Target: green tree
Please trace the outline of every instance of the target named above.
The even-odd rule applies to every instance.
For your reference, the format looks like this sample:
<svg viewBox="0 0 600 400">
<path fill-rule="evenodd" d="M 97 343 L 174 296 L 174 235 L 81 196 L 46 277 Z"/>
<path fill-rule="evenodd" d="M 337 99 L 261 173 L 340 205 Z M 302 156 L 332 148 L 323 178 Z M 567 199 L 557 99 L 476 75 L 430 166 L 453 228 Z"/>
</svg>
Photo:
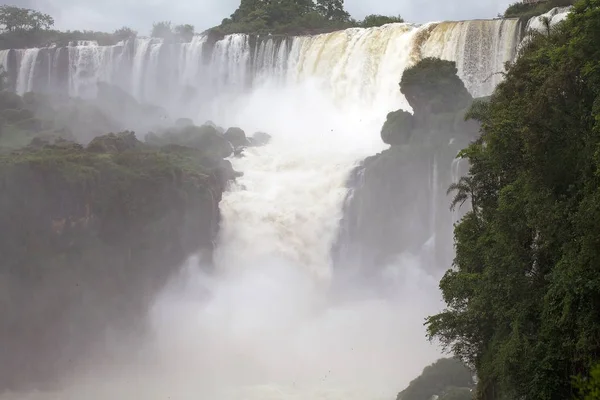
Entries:
<svg viewBox="0 0 600 400">
<path fill-rule="evenodd" d="M 0 25 L 4 31 L 10 32 L 21 31 L 33 31 L 50 29 L 54 24 L 54 19 L 49 15 L 30 9 L 22 8 L 6 5 L 2 5 L 0 8 Z"/>
<path fill-rule="evenodd" d="M 187 42 L 191 41 L 195 33 L 195 29 L 193 25 L 187 24 L 183 24 L 181 25 L 177 25 L 174 29 L 174 33 L 186 42 Z"/>
<path fill-rule="evenodd" d="M 121 41 L 136 37 L 137 36 L 137 32 L 128 27 L 123 27 L 118 29 L 114 31 L 113 36 L 115 37 L 116 41 Z"/>
<path fill-rule="evenodd" d="M 173 32 L 172 25 L 171 21 L 162 21 L 153 23 L 151 37 L 167 39 L 173 37 Z"/>
<path fill-rule="evenodd" d="M 589 377 L 583 378 L 579 377 L 575 379 L 574 385 L 579 392 L 578 398 L 582 400 L 600 400 L 600 363 L 591 370 Z"/>
<path fill-rule="evenodd" d="M 344 10 L 344 0 L 316 0 L 316 11 L 326 19 L 334 21 L 346 22 L 350 20 L 350 14 Z"/>
<path fill-rule="evenodd" d="M 435 395 L 440 396 L 447 394 L 447 399 L 457 399 L 456 392 L 458 388 L 464 388 L 468 390 L 473 386 L 473 374 L 460 360 L 454 359 L 447 358 L 439 360 L 433 364 L 425 368 L 420 376 L 410 382 L 408 387 L 398 394 L 397 400 L 428 400 Z"/>
<path fill-rule="evenodd" d="M 460 154 L 470 162 L 470 174 L 452 188 L 458 191 L 457 204 L 469 198 L 473 207 L 455 228 L 456 255 L 453 269 L 447 272 L 439 285 L 448 308 L 427 320 L 430 338 L 435 338 L 476 371 L 478 378 L 477 399 L 565 399 L 574 396 L 572 377 L 586 374 L 600 359 L 600 231 L 600 55 L 600 0 L 579 0 L 566 21 L 550 30 L 550 34 L 535 34 L 489 100 L 475 103 L 469 115 L 481 122 L 481 136 Z"/>
<path fill-rule="evenodd" d="M 406 21 L 400 16 L 395 17 L 391 16 L 377 15 L 373 14 L 365 17 L 360 25 L 365 28 L 376 27 L 392 23 L 402 23 Z"/>
</svg>

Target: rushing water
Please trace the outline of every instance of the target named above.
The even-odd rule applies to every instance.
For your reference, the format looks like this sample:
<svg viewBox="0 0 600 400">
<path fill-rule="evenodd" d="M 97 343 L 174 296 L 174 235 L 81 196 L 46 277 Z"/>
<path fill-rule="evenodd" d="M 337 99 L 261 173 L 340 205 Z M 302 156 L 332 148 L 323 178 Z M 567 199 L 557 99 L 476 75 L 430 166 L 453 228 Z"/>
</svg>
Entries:
<svg viewBox="0 0 600 400">
<path fill-rule="evenodd" d="M 223 217 L 215 260 L 216 274 L 204 276 L 195 256 L 190 259 L 179 280 L 158 299 L 150 316 L 154 335 L 140 344 L 142 356 L 124 351 L 102 368 L 92 361 L 63 393 L 15 395 L 17 399 L 165 399 L 247 400 L 312 399 L 390 399 L 440 354 L 424 340 L 423 318 L 441 308 L 436 279 L 424 272 L 420 258 L 402 253 L 389 269 L 396 290 L 394 296 L 355 296 L 361 287 L 343 287 L 352 301 L 332 301 L 326 290 L 332 278 L 330 249 L 338 234 L 348 174 L 358 161 L 385 148 L 378 133 L 387 113 L 398 108 L 411 109 L 397 87 L 403 70 L 427 55 L 456 61 L 460 77 L 474 96 L 489 95 L 501 78 L 504 63 L 514 58 L 522 35 L 517 19 L 432 23 L 419 26 L 397 23 L 370 29 L 352 29 L 318 36 L 254 41 L 246 35 L 230 35 L 209 47 L 208 37 L 196 36 L 190 43 L 173 45 L 148 38 L 106 47 L 87 42 L 71 44 L 66 51 L 31 49 L 0 53 L 0 63 L 7 67 L 12 53 L 16 59 L 16 91 L 61 90 L 77 96 L 93 96 L 95 81 L 102 80 L 121 86 L 141 101 L 153 102 L 201 120 L 210 119 L 225 126 L 241 126 L 249 132 L 260 130 L 273 134 L 273 141 L 265 147 L 248 149 L 243 158 L 232 159 L 235 168 L 245 173 L 224 195 L 220 206 Z M 443 167 L 434 155 L 424 184 L 431 186 L 432 213 L 450 212 L 437 207 L 439 169 L 449 170 L 456 182 L 462 169 L 460 161 Z M 181 95 L 185 87 L 196 90 L 195 102 L 182 104 Z M 435 237 L 435 215 L 427 224 Z M 114 345 L 107 343 L 107 353 L 114 353 Z M 67 74 L 54 73 L 64 67 Z"/>
</svg>

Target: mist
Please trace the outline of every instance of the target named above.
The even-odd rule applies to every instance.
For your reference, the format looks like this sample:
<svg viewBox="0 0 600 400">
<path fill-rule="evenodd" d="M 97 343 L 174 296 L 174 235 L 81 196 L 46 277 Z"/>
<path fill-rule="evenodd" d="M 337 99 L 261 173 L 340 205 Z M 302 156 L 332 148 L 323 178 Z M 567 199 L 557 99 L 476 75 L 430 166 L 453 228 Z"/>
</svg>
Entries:
<svg viewBox="0 0 600 400">
<path fill-rule="evenodd" d="M 202 254 L 191 256 L 151 305 L 144 333 L 108 335 L 80 365 L 77 374 L 66 377 L 60 386 L 65 389 L 49 393 L 5 394 L 1 399 L 148 399 L 335 399 L 392 400 L 425 366 L 440 357 L 439 349 L 425 340 L 424 318 L 442 308 L 436 277 L 427 273 L 420 255 L 404 254 L 388 266 L 372 266 L 386 275 L 385 289 L 353 279 L 335 286 L 337 273 L 331 266 L 331 246 L 337 238 L 349 173 L 360 160 L 385 148 L 377 134 L 385 113 L 366 110 L 360 113 L 340 108 L 317 81 L 280 88 L 267 83 L 219 108 L 224 111 L 215 121 L 226 126 L 239 125 L 251 130 L 267 130 L 274 137 L 267 146 L 246 149 L 242 158 L 230 158 L 235 169 L 244 173 L 224 194 L 220 204 L 222 218 L 213 266 L 201 264 Z"/>
<path fill-rule="evenodd" d="M 265 61 L 280 53 L 288 60 L 281 65 L 268 64 L 256 72 L 251 90 L 244 85 L 252 53 L 248 41 L 241 37 L 225 39 L 215 47 L 215 55 L 206 70 L 193 70 L 210 91 L 199 90 L 194 101 L 180 107 L 182 85 L 167 85 L 153 68 L 133 69 L 133 88 L 145 88 L 135 95 L 139 105 L 127 98 L 132 110 L 146 102 L 157 104 L 173 117 L 190 117 L 198 125 L 210 120 L 223 127 L 239 126 L 248 133 L 264 131 L 273 137 L 267 146 L 246 148 L 241 157 L 228 158 L 235 170 L 244 173 L 227 187 L 220 202 L 219 232 L 210 266 L 204 253 L 193 254 L 179 269 L 179 273 L 153 299 L 139 332 L 102 332 L 102 339 L 80 359 L 75 370 L 61 380 L 58 392 L 0 394 L 1 400 L 103 399 L 208 399 L 212 400 L 329 399 L 392 400 L 424 367 L 442 356 L 437 345 L 426 342 L 424 319 L 443 308 L 437 283 L 450 261 L 434 266 L 428 244 L 413 253 L 404 253 L 383 263 L 362 266 L 382 279 L 366 280 L 344 274 L 350 265 L 333 265 L 332 248 L 338 237 L 346 201 L 353 195 L 348 180 L 352 172 L 364 159 L 387 149 L 379 133 L 389 111 L 411 108 L 397 88 L 403 70 L 414 62 L 417 28 L 399 25 L 368 30 L 352 30 L 353 38 L 342 32 L 318 37 L 291 39 L 291 47 L 264 45 Z M 390 169 L 390 175 L 405 174 L 407 182 L 438 193 L 437 167 L 435 163 L 413 173 Z M 421 226 L 398 235 L 398 242 L 426 233 L 431 242 L 451 242 L 451 236 L 436 236 L 435 225 L 423 222 Z M 444 200 L 420 203 L 413 198 L 386 211 L 391 220 L 401 206 L 428 213 Z M 137 39 L 133 65 L 147 59 L 158 62 L 161 52 L 148 52 L 147 42 Z M 135 117 L 120 104 L 97 101 L 124 125 Z M 100 64 L 92 66 L 97 77 L 113 69 Z M 110 51 L 97 45 L 89 53 L 104 54 Z M 456 155 L 444 139 L 442 150 Z M 194 41 L 196 56 L 203 43 Z M 368 221 L 372 216 L 368 212 L 360 217 Z M 463 54 L 456 43 L 449 47 Z M 199 61 L 190 57 L 184 64 Z M 449 172 L 450 164 L 439 167 Z"/>
<path fill-rule="evenodd" d="M 414 258 L 405 259 L 393 267 L 401 272 L 395 285 L 396 296 L 351 299 L 353 292 L 359 288 L 345 287 L 346 300 L 341 303 L 330 299 L 305 272 L 275 259 L 260 265 L 247 265 L 241 273 L 212 276 L 205 273 L 193 256 L 173 281 L 157 299 L 148 318 L 152 328 L 147 336 L 138 337 L 127 349 L 107 341 L 97 364 L 92 357 L 86 360 L 81 374 L 65 380 L 65 389 L 56 393 L 5 395 L 1 399 L 88 399 L 92 400 L 141 398 L 148 399 L 305 399 L 310 398 L 391 399 L 427 365 L 439 357 L 436 347 L 426 342 L 422 325 L 424 316 L 440 308 L 436 279 L 424 274 Z"/>
</svg>

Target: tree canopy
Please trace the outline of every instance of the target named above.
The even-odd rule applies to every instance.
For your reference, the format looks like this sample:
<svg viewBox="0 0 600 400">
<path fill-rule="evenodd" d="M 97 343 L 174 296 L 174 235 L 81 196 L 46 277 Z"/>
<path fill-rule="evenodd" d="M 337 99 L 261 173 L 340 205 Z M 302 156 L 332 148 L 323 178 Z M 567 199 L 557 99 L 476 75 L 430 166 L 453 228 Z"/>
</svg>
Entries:
<svg viewBox="0 0 600 400">
<path fill-rule="evenodd" d="M 4 31 L 12 32 L 19 31 L 44 30 L 50 29 L 54 24 L 54 19 L 49 15 L 30 9 L 22 8 L 6 5 L 2 5 L 0 8 L 0 25 Z"/>
<path fill-rule="evenodd" d="M 505 18 L 524 18 L 526 19 L 541 15 L 549 11 L 553 8 L 558 7 L 571 6 L 576 0 L 548 0 L 536 3 L 525 3 L 522 1 L 518 1 L 509 5 L 503 16 Z"/>
<path fill-rule="evenodd" d="M 111 33 L 87 30 L 81 31 L 60 31 L 53 29 L 54 21 L 51 16 L 35 10 L 4 5 L 0 9 L 0 49 L 43 47 L 54 45 L 59 46 L 67 46 L 70 41 L 88 40 L 95 41 L 100 45 L 113 45 L 121 41 L 136 37 L 137 32 L 127 27 L 120 28 Z"/>
<path fill-rule="evenodd" d="M 579 0 L 567 20 L 553 28 L 549 34 L 537 34 L 527 43 L 516 62 L 510 65 L 505 79 L 487 102 L 476 102 L 469 115 L 482 123 L 481 137 L 460 154 L 470 162 L 470 173 L 456 186 L 458 203 L 470 200 L 472 208 L 455 228 L 456 255 L 453 269 L 447 272 L 440 285 L 447 308 L 427 321 L 430 338 L 438 338 L 444 346 L 476 370 L 478 381 L 477 399 L 527 398 L 532 399 L 565 399 L 575 395 L 572 376 L 586 376 L 600 359 L 600 156 L 600 0 Z"/>
<path fill-rule="evenodd" d="M 474 385 L 472 372 L 460 361 L 456 359 L 441 359 L 433 364 L 425 368 L 420 376 L 410 382 L 408 387 L 398 394 L 397 400 L 419 400 L 430 399 L 435 395 L 448 400 L 453 399 L 464 399 L 464 391 L 470 394 L 470 390 Z"/>
<path fill-rule="evenodd" d="M 274 1 L 258 0 L 241 0 L 240 6 L 230 17 L 223 20 L 220 26 L 212 29 L 225 34 L 230 33 L 275 34 L 297 34 L 318 33 L 353 27 L 373 27 L 395 22 L 404 22 L 401 17 L 387 17 L 379 15 L 369 15 L 362 21 L 354 20 L 344 8 L 344 0 L 278 0 Z"/>
<path fill-rule="evenodd" d="M 371 14 L 366 16 L 361 23 L 361 27 L 367 28 L 372 27 L 376 27 L 392 23 L 402 23 L 406 21 L 400 16 L 395 17 L 393 16 L 387 16 L 375 14 Z"/>
</svg>

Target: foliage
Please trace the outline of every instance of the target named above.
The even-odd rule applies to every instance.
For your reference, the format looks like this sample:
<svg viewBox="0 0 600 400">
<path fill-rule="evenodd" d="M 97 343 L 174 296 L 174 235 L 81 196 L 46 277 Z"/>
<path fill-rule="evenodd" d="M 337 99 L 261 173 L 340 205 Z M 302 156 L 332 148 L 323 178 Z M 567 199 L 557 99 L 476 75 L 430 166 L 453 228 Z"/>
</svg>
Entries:
<svg viewBox="0 0 600 400">
<path fill-rule="evenodd" d="M 478 102 L 469 114 L 482 122 L 481 137 L 461 153 L 470 163 L 470 174 L 456 187 L 461 200 L 470 199 L 473 210 L 467 213 L 455 229 L 456 253 L 454 268 L 446 273 L 440 284 L 447 309 L 427 320 L 429 337 L 439 339 L 445 347 L 476 370 L 478 378 L 477 399 L 523 398 L 538 399 L 572 398 L 571 377 L 585 374 L 600 360 L 600 275 L 597 270 L 600 263 L 600 67 L 600 0 L 581 0 L 575 4 L 571 14 L 548 35 L 537 34 L 525 47 L 488 102 Z"/>
<path fill-rule="evenodd" d="M 0 9 L 0 49 L 40 47 L 47 47 L 51 45 L 62 46 L 67 46 L 69 42 L 85 40 L 97 41 L 99 45 L 114 45 L 121 41 L 136 37 L 137 32 L 127 27 L 120 28 L 111 33 L 91 31 L 67 31 L 63 32 L 52 29 L 54 21 L 51 16 L 38 11 L 25 8 L 3 5 Z"/>
<path fill-rule="evenodd" d="M 414 118 L 412 114 L 403 110 L 397 110 L 397 111 L 389 113 L 383 126 L 381 132 L 381 137 L 384 143 L 392 145 L 398 145 L 407 144 L 413 132 L 415 123 Z"/>
<path fill-rule="evenodd" d="M 406 21 L 400 16 L 396 17 L 372 14 L 366 16 L 360 24 L 361 27 L 365 28 L 376 27 L 392 23 L 402 23 Z"/>
<path fill-rule="evenodd" d="M 174 34 L 178 36 L 180 38 L 185 42 L 190 42 L 192 39 L 195 33 L 195 29 L 193 25 L 187 24 L 181 24 L 183 25 L 179 25 L 175 26 L 174 30 Z"/>
<path fill-rule="evenodd" d="M 137 37 L 137 32 L 128 27 L 124 26 L 124 27 L 118 29 L 113 32 L 113 36 L 117 42 L 122 41 L 123 41 Z"/>
<path fill-rule="evenodd" d="M 151 37 L 160 38 L 170 38 L 173 34 L 173 30 L 171 21 L 162 21 L 153 23 L 151 34 Z"/>
<path fill-rule="evenodd" d="M 344 10 L 344 0 L 316 0 L 316 4 L 315 9 L 318 13 L 328 21 L 335 21 L 346 22 L 350 20 L 350 14 Z"/>
<path fill-rule="evenodd" d="M 154 148 L 140 143 L 130 131 L 98 138 L 86 148 L 78 144 L 62 140 L 47 141 L 37 140 L 25 149 L 0 155 L 0 241 L 2 288 L 0 299 L 3 320 L 11 330 L 0 330 L 0 350 L 4 361 L 14 367 L 0 374 L 0 390 L 30 388 L 56 379 L 87 357 L 95 344 L 102 341 L 107 328 L 118 331 L 140 328 L 152 299 L 189 255 L 200 250 L 211 251 L 218 219 L 218 205 L 223 187 L 219 181 L 218 170 L 204 163 L 197 150 L 186 148 Z M 34 340 L 44 331 L 44 341 Z"/>
<path fill-rule="evenodd" d="M 596 400 L 600 399 L 600 364 L 597 364 L 591 371 L 590 375 L 585 378 L 579 377 L 575 379 L 574 385 L 578 391 L 578 398 L 582 400 Z"/>
<path fill-rule="evenodd" d="M 473 389 L 465 387 L 461 388 L 451 387 L 444 392 L 439 398 L 439 400 L 473 400 Z"/>
<path fill-rule="evenodd" d="M 212 125 L 205 125 L 199 126 L 192 125 L 181 128 L 171 129 L 159 135 L 153 134 L 147 135 L 146 141 L 151 144 L 161 146 L 171 144 L 188 147 L 200 150 L 206 157 L 212 159 L 216 158 L 219 159 L 229 157 L 233 151 L 232 146 L 226 138 L 215 129 Z"/>
<path fill-rule="evenodd" d="M 158 22 L 154 22 L 151 33 L 151 37 L 159 38 L 163 39 L 168 42 L 190 42 L 194 36 L 195 32 L 194 26 L 189 24 L 185 24 L 174 26 L 172 25 L 171 21 L 162 21 Z"/>
<path fill-rule="evenodd" d="M 54 21 L 51 16 L 31 9 L 22 8 L 6 5 L 2 5 L 0 8 L 0 25 L 3 31 L 13 32 L 26 31 L 31 31 L 48 30 L 54 25 Z"/>
<path fill-rule="evenodd" d="M 372 27 L 394 22 L 404 22 L 400 17 L 388 17 L 377 15 L 367 16 L 364 21 L 357 21 L 351 18 L 349 14 L 344 8 L 344 0 L 338 0 L 290 0 L 267 1 L 261 0 L 242 0 L 237 10 L 228 18 L 224 19 L 220 25 L 211 30 L 222 34 L 237 33 L 262 34 L 276 34 L 297 35 L 321 33 L 353 27 Z"/>
<path fill-rule="evenodd" d="M 455 62 L 442 60 L 437 58 L 424 58 L 420 62 L 404 71 L 400 84 L 400 89 L 415 112 L 423 114 L 450 112 L 455 112 L 461 110 L 470 105 L 472 98 L 462 81 L 458 76 Z"/>
<path fill-rule="evenodd" d="M 464 394 L 462 389 L 468 390 L 474 385 L 473 382 L 472 372 L 458 359 L 441 359 L 424 369 L 421 375 L 410 383 L 408 387 L 398 394 L 397 400 L 427 400 L 436 395 L 446 400 L 464 399 L 464 397 L 456 394 Z"/>
<path fill-rule="evenodd" d="M 521 1 L 518 1 L 510 5 L 505 12 L 503 16 L 505 18 L 522 18 L 527 19 L 544 14 L 556 7 L 572 6 L 576 0 L 548 0 L 536 3 L 525 3 Z"/>
<path fill-rule="evenodd" d="M 455 63 L 434 58 L 425 58 L 404 72 L 400 84 L 400 88 L 413 110 L 413 114 L 403 110 L 398 110 L 388 114 L 381 131 L 382 140 L 386 143 L 392 145 L 405 145 L 414 140 L 422 142 L 429 138 L 433 139 L 448 140 L 448 135 L 454 138 L 474 136 L 478 129 L 478 125 L 464 122 L 465 111 L 473 100 L 457 73 Z"/>
</svg>

